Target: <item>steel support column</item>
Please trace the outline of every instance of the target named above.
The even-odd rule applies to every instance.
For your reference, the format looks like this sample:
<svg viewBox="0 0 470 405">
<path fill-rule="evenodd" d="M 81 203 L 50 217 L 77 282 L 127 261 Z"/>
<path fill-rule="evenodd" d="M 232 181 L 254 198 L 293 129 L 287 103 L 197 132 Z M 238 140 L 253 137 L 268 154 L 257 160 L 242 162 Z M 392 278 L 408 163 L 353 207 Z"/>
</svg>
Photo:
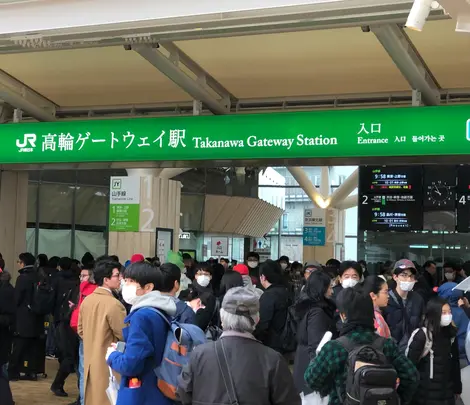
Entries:
<svg viewBox="0 0 470 405">
<path fill-rule="evenodd" d="M 168 57 L 160 48 L 155 48 L 148 45 L 133 45 L 131 49 L 135 51 L 196 100 L 202 102 L 213 114 L 229 114 L 232 101 L 236 101 L 235 97 L 209 74 L 186 54 L 171 42 L 160 44 L 168 53 Z M 189 70 L 192 74 L 194 78 L 187 74 L 184 70 Z M 181 65 L 184 65 L 186 69 L 182 70 Z"/>
<path fill-rule="evenodd" d="M 380 42 L 410 85 L 412 89 L 415 89 L 421 92 L 424 104 L 429 105 L 439 105 L 440 101 L 440 89 L 439 85 L 427 66 L 402 28 L 396 24 L 385 24 L 383 25 L 370 26 L 372 31 Z"/>
<path fill-rule="evenodd" d="M 0 99 L 14 107 L 23 111 L 34 118 L 40 121 L 55 121 L 55 111 L 57 106 L 52 102 L 43 96 L 16 79 L 4 71 L 0 70 Z"/>
<path fill-rule="evenodd" d="M 320 208 L 326 208 L 327 206 L 325 199 L 308 177 L 305 171 L 300 167 L 287 167 L 287 168 L 294 178 L 299 184 L 300 186 L 309 197 L 314 204 Z"/>
<path fill-rule="evenodd" d="M 356 169 L 351 175 L 346 178 L 344 182 L 340 185 L 326 201 L 327 205 L 336 208 L 340 204 L 358 187 L 359 175 L 359 169 Z"/>
<path fill-rule="evenodd" d="M 347 197 L 341 202 L 332 207 L 340 210 L 345 210 L 358 206 L 358 196 L 357 194 L 355 195 L 351 195 Z"/>
</svg>

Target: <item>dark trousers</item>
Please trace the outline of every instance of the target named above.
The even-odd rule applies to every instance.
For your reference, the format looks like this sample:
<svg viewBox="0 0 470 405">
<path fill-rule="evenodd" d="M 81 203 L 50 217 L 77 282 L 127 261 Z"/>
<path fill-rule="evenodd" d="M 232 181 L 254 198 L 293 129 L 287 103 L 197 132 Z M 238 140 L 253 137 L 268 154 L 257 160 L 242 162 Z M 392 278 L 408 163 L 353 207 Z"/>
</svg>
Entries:
<svg viewBox="0 0 470 405">
<path fill-rule="evenodd" d="M 59 389 L 63 387 L 68 376 L 75 371 L 78 360 L 79 343 L 77 335 L 71 328 L 68 322 L 58 322 L 56 326 L 58 349 L 59 368 L 52 386 Z"/>
<path fill-rule="evenodd" d="M 56 337 L 55 324 L 50 319 L 47 333 L 46 348 L 46 354 L 49 355 L 56 355 L 57 350 Z"/>
<path fill-rule="evenodd" d="M 44 360 L 42 354 L 44 354 L 44 348 L 41 346 L 45 343 L 39 338 L 27 338 L 16 336 L 13 341 L 13 348 L 10 359 L 9 366 L 9 374 L 16 377 L 22 371 L 28 374 L 38 374 L 43 372 L 44 365 L 43 367 Z"/>
<path fill-rule="evenodd" d="M 11 391 L 9 384 L 8 378 L 4 374 L 2 369 L 3 365 L 1 365 L 0 368 L 0 403 L 3 405 L 12 405 L 14 404 Z"/>
</svg>

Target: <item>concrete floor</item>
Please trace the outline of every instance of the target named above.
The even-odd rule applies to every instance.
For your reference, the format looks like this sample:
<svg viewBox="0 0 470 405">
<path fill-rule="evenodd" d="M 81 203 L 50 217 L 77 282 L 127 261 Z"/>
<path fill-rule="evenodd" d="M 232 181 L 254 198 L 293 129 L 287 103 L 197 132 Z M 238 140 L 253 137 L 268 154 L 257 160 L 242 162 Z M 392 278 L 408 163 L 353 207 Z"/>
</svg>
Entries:
<svg viewBox="0 0 470 405">
<path fill-rule="evenodd" d="M 51 360 L 46 360 L 47 378 L 40 377 L 37 382 L 22 381 L 10 383 L 16 405 L 66 405 L 76 400 L 78 395 L 77 383 L 77 379 L 75 374 L 69 376 L 66 383 L 65 390 L 70 396 L 67 398 L 59 398 L 53 395 L 50 390 L 50 387 L 55 375 L 58 365 L 57 361 Z"/>
</svg>

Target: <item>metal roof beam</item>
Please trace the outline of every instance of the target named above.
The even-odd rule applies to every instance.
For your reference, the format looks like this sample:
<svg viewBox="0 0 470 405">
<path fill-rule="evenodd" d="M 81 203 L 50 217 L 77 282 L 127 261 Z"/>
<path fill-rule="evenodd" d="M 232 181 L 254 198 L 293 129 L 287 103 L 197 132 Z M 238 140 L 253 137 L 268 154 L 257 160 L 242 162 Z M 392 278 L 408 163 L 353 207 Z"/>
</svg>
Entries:
<svg viewBox="0 0 470 405">
<path fill-rule="evenodd" d="M 427 105 L 439 105 L 440 101 L 440 87 L 431 72 L 402 28 L 396 24 L 386 24 L 382 25 L 370 26 L 370 28 L 392 59 L 412 88 L 421 91 L 423 102 Z"/>
<path fill-rule="evenodd" d="M 230 113 L 231 104 L 236 98 L 193 60 L 175 45 L 170 42 L 159 45 L 168 50 L 169 56 L 165 55 L 160 49 L 147 45 L 133 45 L 131 48 L 164 74 L 171 80 L 196 100 L 202 101 L 212 113 L 220 115 Z M 187 74 L 181 65 L 182 65 L 194 75 L 194 78 Z"/>
<path fill-rule="evenodd" d="M 12 106 L 25 112 L 30 116 L 40 121 L 55 121 L 55 117 L 56 105 L 52 102 L 26 85 L 4 71 L 0 69 L 0 99 Z"/>
</svg>

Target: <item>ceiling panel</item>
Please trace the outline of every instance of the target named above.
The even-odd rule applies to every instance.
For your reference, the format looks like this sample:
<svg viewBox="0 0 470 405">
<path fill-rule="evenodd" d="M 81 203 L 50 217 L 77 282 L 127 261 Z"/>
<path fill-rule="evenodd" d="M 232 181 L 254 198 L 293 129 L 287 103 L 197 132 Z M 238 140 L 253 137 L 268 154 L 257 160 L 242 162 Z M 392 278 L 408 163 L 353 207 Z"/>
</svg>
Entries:
<svg viewBox="0 0 470 405">
<path fill-rule="evenodd" d="M 112 105 L 123 104 L 169 102 L 190 100 L 190 97 L 134 51 L 126 51 L 123 47 L 101 48 L 0 55 L 0 68 L 6 71 L 10 74 L 61 106 Z"/>
<path fill-rule="evenodd" d="M 456 20 L 447 20 L 443 21 L 428 21 L 424 27 L 423 32 L 416 32 L 409 30 L 407 32 L 413 43 L 442 88 L 461 88 L 470 87 L 470 33 L 455 33 Z"/>
<path fill-rule="evenodd" d="M 345 29 L 309 31 L 279 34 L 211 39 L 177 42 L 179 46 L 239 98 L 293 96 L 328 94 L 360 93 L 410 90 L 409 86 L 372 33 L 363 33 L 359 27 Z"/>
</svg>

